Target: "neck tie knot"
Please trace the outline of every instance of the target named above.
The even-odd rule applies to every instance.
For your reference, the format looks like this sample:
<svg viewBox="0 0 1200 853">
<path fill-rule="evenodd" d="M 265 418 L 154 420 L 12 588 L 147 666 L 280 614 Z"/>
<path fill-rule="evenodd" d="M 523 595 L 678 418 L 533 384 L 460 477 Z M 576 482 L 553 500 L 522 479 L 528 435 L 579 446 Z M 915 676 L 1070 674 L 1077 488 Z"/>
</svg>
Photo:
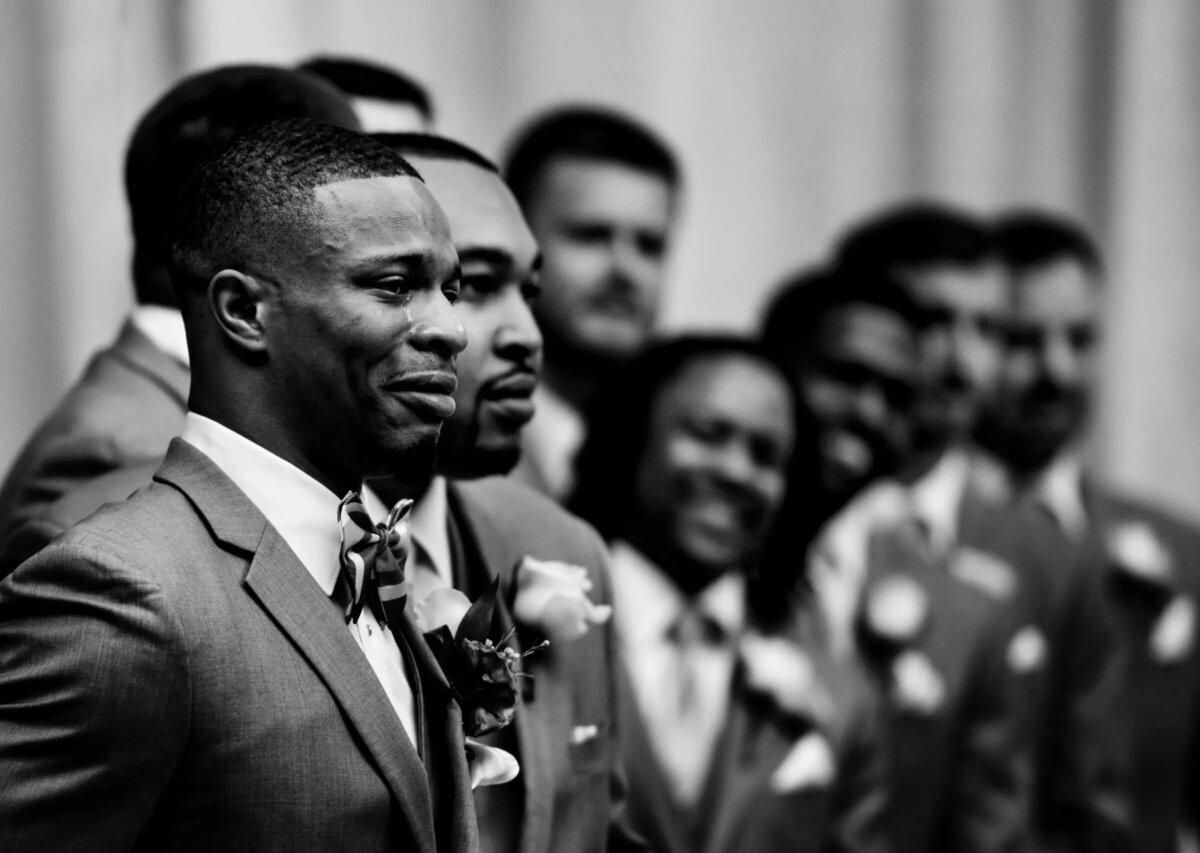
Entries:
<svg viewBox="0 0 1200 853">
<path fill-rule="evenodd" d="M 409 547 L 410 534 L 408 517 L 413 504 L 412 499 L 403 499 L 397 502 L 382 523 L 375 524 L 365 509 L 361 495 L 351 490 L 343 499 L 338 508 L 338 520 L 342 539 L 339 556 L 340 579 L 347 591 L 346 621 L 357 621 L 365 604 L 369 604 L 380 624 L 387 624 L 389 619 L 399 618 L 408 597 L 404 569 Z"/>
</svg>

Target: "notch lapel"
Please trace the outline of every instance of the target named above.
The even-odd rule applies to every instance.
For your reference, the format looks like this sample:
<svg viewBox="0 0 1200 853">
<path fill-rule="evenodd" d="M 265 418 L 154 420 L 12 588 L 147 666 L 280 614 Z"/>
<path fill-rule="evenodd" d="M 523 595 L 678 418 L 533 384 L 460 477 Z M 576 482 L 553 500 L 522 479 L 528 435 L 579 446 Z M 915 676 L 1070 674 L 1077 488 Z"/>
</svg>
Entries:
<svg viewBox="0 0 1200 853">
<path fill-rule="evenodd" d="M 517 781 L 525 787 L 524 808 L 520 847 L 521 853 L 548 853 L 552 826 L 554 747 L 555 733 L 570 731 L 569 727 L 556 719 L 571 708 L 570 697 L 564 694 L 561 679 L 548 677 L 535 682 L 534 701 L 520 704 L 514 719 L 521 771 Z M 464 577 L 469 578 L 472 560 L 485 572 L 487 582 L 500 577 L 502 593 L 496 602 L 503 631 L 510 632 L 515 624 L 504 593 L 511 588 L 516 562 L 526 555 L 513 552 L 508 538 L 479 514 L 472 513 L 469 502 L 463 499 L 452 482 L 448 489 L 449 505 L 448 521 L 453 557 L 456 564 L 461 560 Z M 518 653 L 522 653 L 518 635 L 514 630 L 509 641 Z"/>
<path fill-rule="evenodd" d="M 347 629 L 341 609 L 316 584 L 287 544 L 248 498 L 205 455 L 177 437 L 170 445 L 167 456 L 155 479 L 179 489 L 207 521 L 216 540 L 252 556 L 244 581 L 246 588 L 320 676 L 368 752 L 404 814 L 421 853 L 437 853 L 432 803 L 422 762 L 363 653 Z"/>
</svg>

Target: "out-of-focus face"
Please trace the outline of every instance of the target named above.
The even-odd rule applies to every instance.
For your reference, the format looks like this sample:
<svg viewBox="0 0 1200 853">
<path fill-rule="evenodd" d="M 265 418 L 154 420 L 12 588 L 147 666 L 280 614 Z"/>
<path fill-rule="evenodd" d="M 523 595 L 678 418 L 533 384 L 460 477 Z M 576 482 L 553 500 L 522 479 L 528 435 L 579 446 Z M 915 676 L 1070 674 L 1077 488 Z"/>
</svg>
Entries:
<svg viewBox="0 0 1200 853">
<path fill-rule="evenodd" d="M 457 359 L 458 382 L 455 413 L 445 424 L 439 444 L 439 469 L 454 477 L 477 477 L 508 472 L 519 459 L 521 429 L 534 415 L 531 396 L 537 384 L 541 365 L 541 336 L 529 307 L 539 292 L 539 249 L 510 191 L 497 174 L 465 161 L 409 156 L 447 215 L 462 271 L 460 294 L 455 309 L 467 333 L 468 347 Z"/>
<path fill-rule="evenodd" d="M 1011 279 L 1011 308 L 1007 355 L 994 401 L 987 411 L 989 433 L 996 433 L 999 446 L 994 448 L 1020 469 L 1033 470 L 1045 465 L 1081 430 L 1088 413 L 1096 371 L 1096 353 L 1100 319 L 1099 284 L 1082 264 L 1067 258 L 1018 272 Z"/>
<path fill-rule="evenodd" d="M 975 267 L 937 265 L 897 271 L 898 277 L 906 283 L 913 298 L 928 311 L 930 322 L 921 339 L 921 381 L 913 413 L 914 432 L 926 442 L 937 443 L 961 439 L 973 429 L 980 405 L 994 388 L 1002 357 L 1002 330 L 1007 301 L 1007 289 L 1003 274 L 997 265 L 988 264 Z"/>
<path fill-rule="evenodd" d="M 816 484 L 826 497 L 844 502 L 874 479 L 892 472 L 908 446 L 910 410 L 916 386 L 918 357 L 916 335 L 903 318 L 887 309 L 865 304 L 850 304 L 831 312 L 817 330 L 807 358 L 796 375 L 801 412 L 810 427 L 815 446 L 803 452 L 814 453 Z"/>
<path fill-rule="evenodd" d="M 647 440 L 635 478 L 634 544 L 676 570 L 683 566 L 690 576 L 679 581 L 698 588 L 721 573 L 743 567 L 748 558 L 761 547 L 770 524 L 784 496 L 787 466 L 795 439 L 789 391 L 782 377 L 761 361 L 738 354 L 723 354 L 696 358 L 661 388 L 649 414 Z"/>
<path fill-rule="evenodd" d="M 292 433 L 286 441 L 321 468 L 373 477 L 397 470 L 428 478 L 442 424 L 454 412 L 455 357 L 466 345 L 464 330 L 450 304 L 458 293 L 458 263 L 445 216 L 422 183 L 412 177 L 375 177 L 336 182 L 317 188 L 311 222 L 279 271 L 272 300 L 263 308 L 269 331 L 267 362 L 274 375 L 274 404 L 288 414 L 280 419 Z"/>
<path fill-rule="evenodd" d="M 380 98 L 354 96 L 350 98 L 351 107 L 358 119 L 363 133 L 429 133 L 432 129 L 424 114 L 412 103 L 393 101 Z"/>
<path fill-rule="evenodd" d="M 568 157 L 551 159 L 542 169 L 527 199 L 526 215 L 544 256 L 543 293 L 534 310 L 544 336 L 548 359 L 607 365 L 626 360 L 644 345 L 657 317 L 668 241 L 674 210 L 674 193 L 664 180 L 649 173 L 606 161 Z"/>
</svg>

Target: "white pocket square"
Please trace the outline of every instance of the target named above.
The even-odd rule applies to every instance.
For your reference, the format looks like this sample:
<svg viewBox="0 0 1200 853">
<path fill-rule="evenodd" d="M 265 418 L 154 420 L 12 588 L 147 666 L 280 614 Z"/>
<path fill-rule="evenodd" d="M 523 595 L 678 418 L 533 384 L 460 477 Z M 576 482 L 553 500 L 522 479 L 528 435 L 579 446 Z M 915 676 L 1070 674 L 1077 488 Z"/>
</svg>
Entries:
<svg viewBox="0 0 1200 853">
<path fill-rule="evenodd" d="M 819 732 L 810 732 L 798 740 L 770 777 L 770 788 L 774 793 L 782 795 L 805 789 L 828 787 L 833 781 L 836 773 L 835 758 L 828 740 Z"/>
<path fill-rule="evenodd" d="M 599 732 L 597 725 L 581 725 L 573 727 L 570 738 L 570 743 L 576 746 L 580 745 L 596 738 Z"/>
</svg>

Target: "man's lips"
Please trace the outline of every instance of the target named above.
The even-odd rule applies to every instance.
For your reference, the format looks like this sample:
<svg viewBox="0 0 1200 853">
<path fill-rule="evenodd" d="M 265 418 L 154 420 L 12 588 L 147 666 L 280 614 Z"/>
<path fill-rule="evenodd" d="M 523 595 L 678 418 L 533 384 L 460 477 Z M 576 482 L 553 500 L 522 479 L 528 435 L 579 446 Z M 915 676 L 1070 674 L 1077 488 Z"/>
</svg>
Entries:
<svg viewBox="0 0 1200 853">
<path fill-rule="evenodd" d="M 387 385 L 387 390 L 399 396 L 407 407 L 426 419 L 441 421 L 451 417 L 456 409 L 452 395 L 457 386 L 456 376 L 452 373 L 441 371 L 427 371 L 407 374 Z"/>
<path fill-rule="evenodd" d="M 530 371 L 520 371 L 503 375 L 486 383 L 480 393 L 480 400 L 487 405 L 488 411 L 501 420 L 517 425 L 523 425 L 533 418 L 535 407 L 531 398 L 538 384 L 538 376 Z"/>
</svg>

